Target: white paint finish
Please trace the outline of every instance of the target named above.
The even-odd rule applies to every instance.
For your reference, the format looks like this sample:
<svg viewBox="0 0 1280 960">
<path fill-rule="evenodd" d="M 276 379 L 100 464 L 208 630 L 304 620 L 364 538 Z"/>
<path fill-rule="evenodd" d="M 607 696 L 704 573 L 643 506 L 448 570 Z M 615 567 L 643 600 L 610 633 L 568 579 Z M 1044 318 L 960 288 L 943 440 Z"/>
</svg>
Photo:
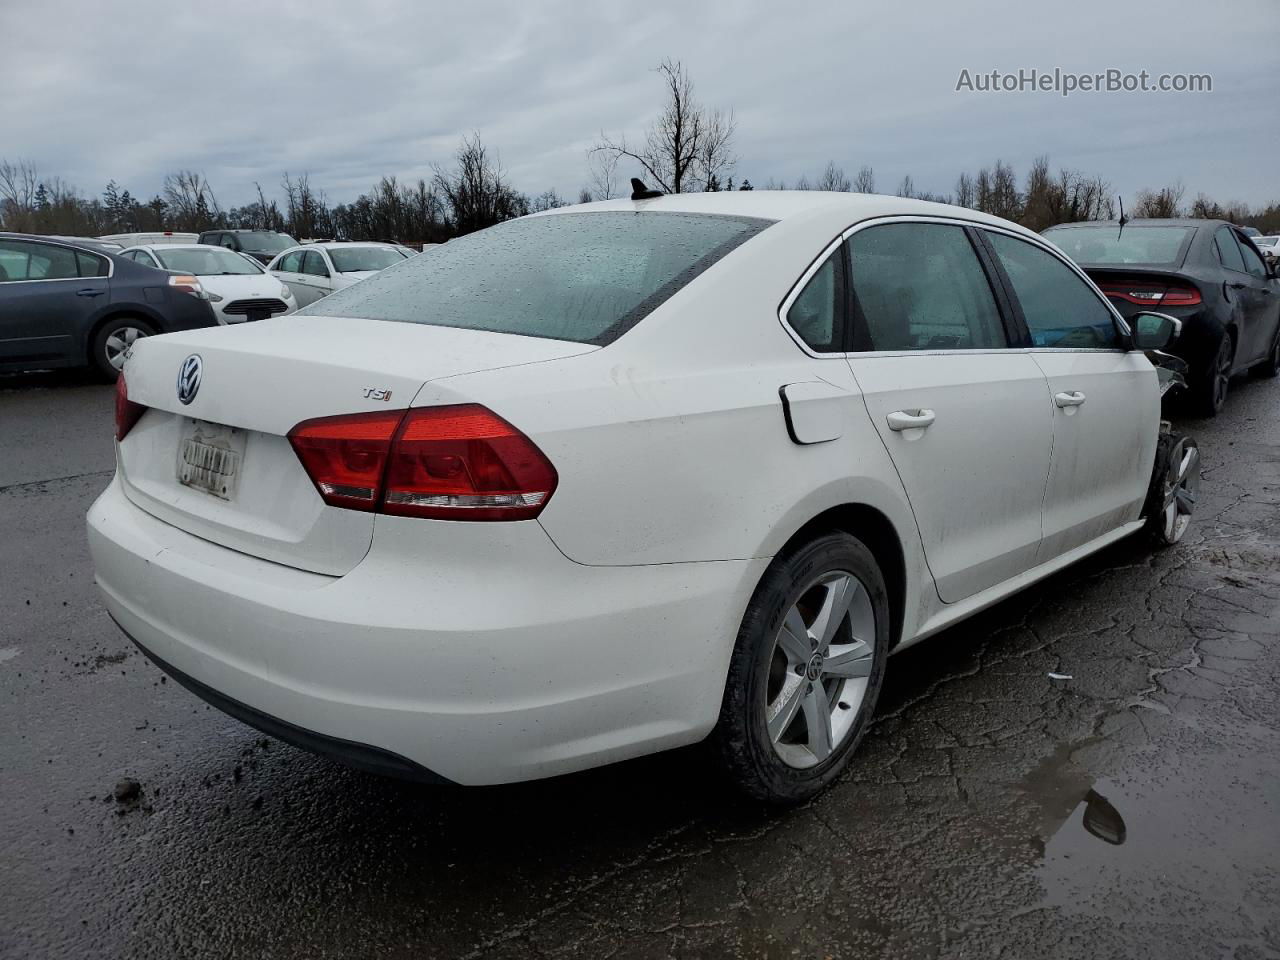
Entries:
<svg viewBox="0 0 1280 960">
<path fill-rule="evenodd" d="M 1018 351 L 958 352 L 850 355 L 849 360 L 871 417 L 897 469 L 913 509 L 931 571 L 942 599 L 952 603 L 992 586 L 1033 565 L 1041 535 L 1041 505 L 1049 466 L 1052 416 L 1043 373 L 1029 355 Z M 899 413 L 923 423 L 923 411 L 931 411 L 934 419 L 924 426 L 896 429 L 891 421 Z"/>
<path fill-rule="evenodd" d="M 566 561 L 535 522 L 472 525 L 379 516 L 374 548 L 365 562 L 343 578 L 324 577 L 265 562 L 189 536 L 132 507 L 115 482 L 88 513 L 90 548 L 106 607 L 128 632 L 157 656 L 228 695 L 305 728 L 390 749 L 464 785 L 506 782 L 558 774 L 698 741 L 714 726 L 736 622 L 768 561 L 590 568 Z M 436 548 L 424 551 L 424 533 Z"/>
<path fill-rule="evenodd" d="M 1148 454 L 1159 426 L 1154 373 L 1139 354 L 1124 360 L 1130 370 L 1091 370 L 1088 384 L 1051 384 L 1029 351 L 814 357 L 797 345 L 778 318 L 779 308 L 814 257 L 853 225 L 871 217 L 939 215 L 995 224 L 983 215 L 896 198 L 752 193 L 609 202 L 598 209 L 655 208 L 781 217 L 607 348 L 435 327 L 309 316 L 146 339 L 126 369 L 131 398 L 152 407 L 121 447 L 121 474 L 89 513 L 90 543 L 107 606 L 143 644 L 190 675 L 256 708 L 308 728 L 401 753 L 463 783 L 491 783 L 560 773 L 697 740 L 716 722 L 729 655 L 748 600 L 769 562 L 803 526 L 827 510 L 852 506 L 879 512 L 899 535 L 905 565 L 904 644 L 930 634 L 1135 529 L 1132 506 L 1094 539 L 1036 565 L 1054 429 L 1086 423 L 1095 398 L 1136 389 L 1130 427 L 1138 441 L 1092 508 L 1105 517 L 1119 510 L 1130 468 Z M 526 432 L 556 465 L 560 485 L 538 521 L 472 524 L 357 514 L 321 506 L 282 438 L 301 419 L 389 407 L 365 397 L 367 388 L 391 389 L 391 407 L 481 402 Z M 166 487 L 161 461 L 174 462 L 163 432 L 185 415 L 251 430 L 237 512 L 219 500 Z M 190 352 L 203 355 L 206 375 L 194 404 L 182 407 L 174 391 L 178 366 Z M 780 387 L 805 393 L 802 432 L 823 442 L 797 444 L 787 432 Z M 1052 396 L 1085 393 L 1069 420 Z"/>
<path fill-rule="evenodd" d="M 826 442 L 838 439 L 844 433 L 844 423 L 850 411 L 850 393 L 824 381 L 807 381 L 785 385 L 781 389 L 788 426 L 793 440 L 801 445 Z"/>
<path fill-rule="evenodd" d="M 1160 417 L 1156 372 L 1141 352 L 1032 350 L 1030 354 L 1046 375 L 1049 393 L 1053 396 L 1053 457 L 1044 499 L 1043 539 L 1036 562 L 1045 562 L 1138 517 L 1150 480 L 1158 434 L 1149 426 Z M 1068 405 L 1063 406 L 1060 396 L 1068 397 Z"/>
</svg>

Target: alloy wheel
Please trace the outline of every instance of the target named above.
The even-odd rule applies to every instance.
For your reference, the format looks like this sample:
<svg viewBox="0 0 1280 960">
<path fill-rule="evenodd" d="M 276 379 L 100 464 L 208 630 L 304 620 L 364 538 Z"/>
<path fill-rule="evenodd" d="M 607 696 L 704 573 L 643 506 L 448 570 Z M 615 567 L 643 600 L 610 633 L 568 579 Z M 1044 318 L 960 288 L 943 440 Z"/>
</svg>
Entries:
<svg viewBox="0 0 1280 960">
<path fill-rule="evenodd" d="M 122 370 L 130 346 L 138 339 L 148 335 L 147 331 L 133 326 L 121 326 L 105 339 L 105 352 L 108 363 L 116 370 Z"/>
<path fill-rule="evenodd" d="M 875 660 L 876 618 L 867 587 L 852 573 L 836 570 L 819 575 L 801 593 L 784 618 L 774 642 L 762 709 L 771 743 L 782 761 L 793 768 L 807 768 L 822 762 L 842 745 L 854 728 L 861 709 Z"/>
<path fill-rule="evenodd" d="M 1178 543 L 1189 527 L 1193 510 L 1199 494 L 1200 478 L 1200 457 L 1197 446 L 1193 441 L 1183 438 L 1176 443 L 1169 457 L 1169 466 L 1163 482 L 1164 502 L 1162 513 L 1163 524 L 1160 533 L 1167 544 Z"/>
</svg>

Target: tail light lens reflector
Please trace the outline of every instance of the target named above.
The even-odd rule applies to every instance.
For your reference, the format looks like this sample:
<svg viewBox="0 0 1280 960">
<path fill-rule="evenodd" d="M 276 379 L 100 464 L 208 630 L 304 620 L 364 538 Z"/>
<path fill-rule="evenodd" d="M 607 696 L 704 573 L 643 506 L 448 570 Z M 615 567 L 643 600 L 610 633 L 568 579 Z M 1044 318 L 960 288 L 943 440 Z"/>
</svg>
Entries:
<svg viewBox="0 0 1280 960">
<path fill-rule="evenodd" d="M 530 520 L 539 514 L 557 487 L 557 472 L 538 447 L 514 426 L 486 408 L 475 403 L 314 419 L 299 424 L 289 432 L 289 442 L 327 505 L 403 516 L 480 521 Z"/>
<path fill-rule="evenodd" d="M 143 405 L 129 401 L 126 378 L 122 373 L 117 377 L 115 395 L 115 437 L 117 441 L 122 441 L 135 425 L 145 412 L 147 408 Z"/>
</svg>

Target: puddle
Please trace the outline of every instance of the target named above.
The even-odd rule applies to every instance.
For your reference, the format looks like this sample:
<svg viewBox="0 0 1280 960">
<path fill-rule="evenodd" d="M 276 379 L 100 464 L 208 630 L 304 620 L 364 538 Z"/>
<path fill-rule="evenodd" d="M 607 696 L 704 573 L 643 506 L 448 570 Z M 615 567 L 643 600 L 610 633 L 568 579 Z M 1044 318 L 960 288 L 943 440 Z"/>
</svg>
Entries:
<svg viewBox="0 0 1280 960">
<path fill-rule="evenodd" d="M 1056 909 L 1067 915 L 1104 917 L 1120 921 L 1177 921 L 1212 913 L 1231 917 L 1237 934 L 1247 936 L 1265 927 L 1273 906 L 1258 898 L 1280 857 L 1280 760 L 1267 754 L 1246 758 L 1205 751 L 1189 752 L 1163 762 L 1154 753 L 1131 758 L 1133 771 L 1095 780 L 1071 763 L 1075 745 L 1062 748 L 1031 776 L 1023 787 L 1043 806 L 1044 852 L 1037 871 L 1044 898 L 1031 910 Z"/>
<path fill-rule="evenodd" d="M 10 647 L 6 648 L 0 648 L 0 663 L 2 663 L 15 658 L 21 653 L 20 648 L 16 647 Z"/>
</svg>

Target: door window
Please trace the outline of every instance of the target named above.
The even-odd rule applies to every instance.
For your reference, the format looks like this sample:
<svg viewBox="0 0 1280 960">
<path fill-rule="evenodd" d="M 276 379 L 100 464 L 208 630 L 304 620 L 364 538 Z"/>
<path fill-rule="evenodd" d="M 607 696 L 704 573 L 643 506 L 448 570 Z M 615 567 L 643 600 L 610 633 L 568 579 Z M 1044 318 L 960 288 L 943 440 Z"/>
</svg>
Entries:
<svg viewBox="0 0 1280 960">
<path fill-rule="evenodd" d="M 838 248 L 810 278 L 803 291 L 787 311 L 787 322 L 804 343 L 816 352 L 843 351 L 843 267 L 841 261 L 841 253 Z"/>
<path fill-rule="evenodd" d="M 13 240 L 0 240 L 0 264 L 4 265 L 5 280 L 54 280 L 75 278 L 80 275 L 75 252 L 71 249 L 44 243 L 35 243 Z"/>
<path fill-rule="evenodd" d="M 1245 242 L 1237 237 L 1238 246 L 1243 259 L 1245 270 L 1249 273 L 1261 279 L 1267 278 L 1266 269 L 1260 257 L 1250 244 Z"/>
<path fill-rule="evenodd" d="M 1244 260 L 1239 247 L 1231 230 L 1227 227 L 1222 227 L 1215 233 L 1214 242 L 1220 262 L 1224 267 L 1241 273 L 1246 272 Z"/>
<path fill-rule="evenodd" d="M 305 251 L 297 250 L 289 253 L 283 257 L 279 264 L 275 269 L 284 272 L 298 273 L 301 272 L 301 262 Z"/>
<path fill-rule="evenodd" d="M 1036 245 L 1007 235 L 988 231 L 987 235 L 1012 285 L 1031 335 L 1033 346 L 1055 348 L 1122 348 L 1123 344 L 1111 310 L 1084 280 L 1059 259 Z"/>
<path fill-rule="evenodd" d="M 317 250 L 309 250 L 304 253 L 301 272 L 308 275 L 320 277 L 328 277 L 330 274 L 322 256 Z"/>
<path fill-rule="evenodd" d="M 894 223 L 862 229 L 848 240 L 854 313 L 854 348 L 861 351 L 940 350 L 979 350 L 1003 348 L 1009 346 L 998 308 L 984 270 L 962 226 L 927 223 Z"/>
</svg>

